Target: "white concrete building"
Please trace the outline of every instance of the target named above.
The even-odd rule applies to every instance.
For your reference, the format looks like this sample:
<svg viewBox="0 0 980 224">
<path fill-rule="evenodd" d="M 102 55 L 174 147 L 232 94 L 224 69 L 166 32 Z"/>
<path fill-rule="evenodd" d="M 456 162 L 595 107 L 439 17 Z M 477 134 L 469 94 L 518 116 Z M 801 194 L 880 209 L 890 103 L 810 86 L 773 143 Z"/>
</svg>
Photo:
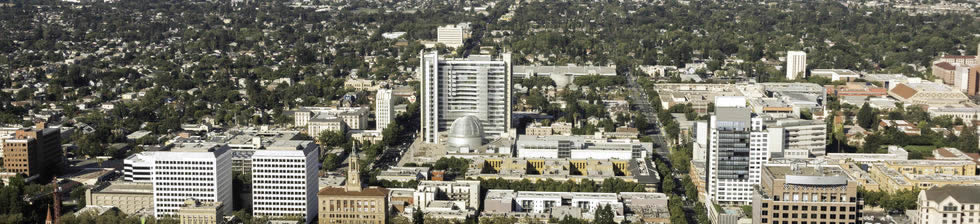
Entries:
<svg viewBox="0 0 980 224">
<path fill-rule="evenodd" d="M 968 122 L 976 120 L 980 120 L 980 107 L 973 107 L 951 106 L 945 106 L 941 107 L 929 107 L 928 112 L 930 118 L 934 118 L 942 116 L 949 116 L 954 118 L 961 118 L 964 122 Z"/>
<path fill-rule="evenodd" d="M 365 107 L 300 107 L 294 114 L 294 126 L 299 127 L 304 127 L 309 126 L 311 136 L 316 136 L 320 131 L 327 130 L 333 131 L 342 128 L 346 131 L 346 128 L 355 129 L 365 129 L 367 125 L 367 120 L 369 112 L 369 108 Z M 325 127 L 317 127 L 315 131 L 312 126 L 327 126 Z M 341 120 L 344 124 L 340 124 Z"/>
<path fill-rule="evenodd" d="M 511 127 L 512 107 L 512 70 L 510 54 L 506 53 L 500 58 L 492 58 L 487 55 L 473 55 L 467 58 L 443 58 L 434 52 L 420 52 L 422 113 L 421 124 L 421 133 L 424 141 L 428 143 L 438 143 L 442 138 L 440 132 L 446 131 L 456 119 L 469 115 L 475 116 L 482 124 L 485 134 L 493 136 L 505 136 Z"/>
<path fill-rule="evenodd" d="M 480 181 L 469 181 L 459 180 L 457 181 L 421 181 L 413 195 L 415 205 L 419 208 L 423 209 L 435 201 L 461 201 L 467 208 L 478 209 L 480 206 Z"/>
<path fill-rule="evenodd" d="M 391 89 L 378 89 L 375 100 L 375 112 L 376 128 L 378 131 L 382 131 L 391 123 L 394 118 L 395 113 L 394 113 L 392 93 Z"/>
<path fill-rule="evenodd" d="M 152 174 L 152 170 L 154 165 L 151 156 L 153 154 L 145 153 L 140 153 L 138 154 L 134 154 L 124 159 L 124 163 L 123 178 L 126 181 L 133 182 L 152 183 L 153 178 Z"/>
<path fill-rule="evenodd" d="M 980 185 L 948 185 L 940 187 L 935 187 L 928 190 L 919 191 L 918 204 L 916 211 L 910 213 L 909 217 L 914 224 L 950 224 L 954 223 L 959 224 L 973 224 L 980 223 L 980 194 L 976 193 L 980 190 Z"/>
<path fill-rule="evenodd" d="M 469 23 L 461 23 L 459 24 L 450 24 L 445 26 L 441 26 L 437 28 L 437 42 L 445 45 L 448 47 L 457 48 L 463 46 L 466 40 L 470 38 L 471 34 L 471 29 Z"/>
<path fill-rule="evenodd" d="M 560 158 L 583 159 L 631 159 L 646 158 L 648 153 L 652 150 L 652 144 L 630 139 L 614 139 L 604 138 L 600 136 L 588 135 L 558 136 L 554 135 L 542 136 L 532 136 L 526 135 L 519 138 L 516 143 L 517 153 L 517 157 L 526 158 Z"/>
<path fill-rule="evenodd" d="M 765 128 L 769 133 L 768 143 L 769 151 L 773 157 L 796 158 L 806 158 L 811 155 L 820 156 L 825 155 L 827 142 L 826 140 L 827 132 L 826 124 L 818 120 L 788 119 L 776 119 L 765 123 Z"/>
<path fill-rule="evenodd" d="M 252 204 L 253 216 L 259 217 L 276 218 L 305 217 L 307 223 L 311 223 L 317 215 L 318 174 L 320 165 L 318 161 L 319 153 L 319 148 L 313 141 L 297 140 L 276 141 L 265 150 L 256 150 L 252 157 Z"/>
<path fill-rule="evenodd" d="M 753 117 L 750 109 L 746 107 L 746 101 L 744 97 L 716 97 L 715 115 L 710 118 L 707 157 L 707 188 L 709 197 L 720 203 L 733 204 L 748 204 L 752 199 L 752 188 L 761 181 L 761 169 L 767 162 L 770 156 L 768 148 L 768 137 L 769 133 L 764 130 L 763 120 L 757 117 Z"/>
<path fill-rule="evenodd" d="M 825 156 L 823 158 L 829 161 L 850 161 L 862 163 L 873 163 L 889 161 L 904 161 L 909 159 L 909 153 L 905 149 L 899 146 L 889 145 L 886 153 L 829 153 Z"/>
<path fill-rule="evenodd" d="M 804 77 L 806 70 L 806 53 L 802 51 L 788 51 L 786 58 L 786 80 L 794 80 L 798 78 L 806 78 Z"/>
<path fill-rule="evenodd" d="M 377 180 L 399 181 L 403 182 L 424 180 L 428 180 L 430 175 L 430 167 L 391 167 L 386 170 L 380 172 L 377 176 Z"/>
<path fill-rule="evenodd" d="M 487 192 L 484 202 L 484 209 L 481 215 L 492 216 L 508 216 L 519 215 L 516 217 L 534 217 L 546 220 L 548 217 L 562 219 L 565 215 L 590 220 L 594 219 L 596 210 L 607 205 L 612 208 L 615 221 L 619 222 L 627 220 L 636 223 L 661 223 L 656 220 L 666 220 L 669 215 L 667 211 L 667 196 L 662 193 L 638 192 L 602 193 L 580 192 L 555 192 L 533 191 L 491 190 Z"/>
<path fill-rule="evenodd" d="M 230 149 L 227 145 L 214 143 L 201 143 L 182 143 L 177 145 L 170 151 L 148 152 L 142 152 L 142 164 L 152 164 L 151 173 L 153 188 L 154 212 L 156 217 L 170 217 L 176 215 L 179 208 L 184 205 L 185 200 L 193 199 L 205 202 L 218 202 L 228 205 L 232 204 L 232 178 Z M 231 206 L 225 206 L 223 212 L 229 215 L 232 211 Z"/>
<path fill-rule="evenodd" d="M 848 69 L 811 69 L 810 72 L 810 76 L 816 76 L 825 77 L 831 79 L 831 81 L 846 81 L 844 82 L 852 81 L 861 77 L 858 73 Z"/>
<path fill-rule="evenodd" d="M 530 78 L 536 76 L 546 76 L 551 78 L 556 84 L 557 88 L 563 88 L 574 83 L 575 77 L 594 75 L 603 76 L 616 76 L 616 66 L 598 66 L 586 65 L 582 66 L 578 65 L 556 66 L 545 66 L 523 65 L 521 66 L 513 66 L 513 76 L 519 79 Z"/>
</svg>

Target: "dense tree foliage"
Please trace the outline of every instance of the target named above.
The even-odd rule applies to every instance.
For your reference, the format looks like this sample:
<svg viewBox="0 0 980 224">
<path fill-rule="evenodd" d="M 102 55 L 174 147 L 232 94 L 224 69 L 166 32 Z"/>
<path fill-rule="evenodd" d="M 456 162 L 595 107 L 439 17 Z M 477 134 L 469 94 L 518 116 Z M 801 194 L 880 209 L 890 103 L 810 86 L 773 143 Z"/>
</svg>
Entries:
<svg viewBox="0 0 980 224">
<path fill-rule="evenodd" d="M 869 191 L 863 188 L 859 188 L 859 197 L 863 198 L 866 206 L 879 206 L 889 211 L 903 211 L 911 209 L 915 209 L 917 205 L 918 195 L 920 191 L 919 189 L 903 190 L 892 193 L 877 191 Z"/>
<path fill-rule="evenodd" d="M 857 115 L 858 123 L 862 128 L 868 129 L 872 128 L 875 124 L 876 120 L 876 115 L 872 110 L 869 105 L 869 103 L 865 102 L 859 111 Z"/>
</svg>

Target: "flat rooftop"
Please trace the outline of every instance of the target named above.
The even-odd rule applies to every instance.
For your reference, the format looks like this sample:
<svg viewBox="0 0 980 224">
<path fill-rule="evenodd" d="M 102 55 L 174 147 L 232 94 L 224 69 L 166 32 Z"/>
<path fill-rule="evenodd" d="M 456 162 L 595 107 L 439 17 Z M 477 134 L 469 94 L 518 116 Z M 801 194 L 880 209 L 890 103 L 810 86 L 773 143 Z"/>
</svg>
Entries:
<svg viewBox="0 0 980 224">
<path fill-rule="evenodd" d="M 886 163 L 890 165 L 901 166 L 966 166 L 977 165 L 973 161 L 967 160 L 896 160 L 894 161 L 886 161 Z"/>
<path fill-rule="evenodd" d="M 524 66 L 513 66 L 513 73 L 520 73 L 557 74 L 561 75 L 565 74 L 586 75 L 593 74 L 600 75 L 609 74 L 616 75 L 616 66 L 580 66 L 576 65 L 558 66 L 534 66 L 526 65 Z"/>
<path fill-rule="evenodd" d="M 846 185 L 850 178 L 846 174 L 843 169 L 838 166 L 808 166 L 802 165 L 798 166 L 794 165 L 788 165 L 784 166 L 764 166 L 765 172 L 771 175 L 776 179 L 784 179 L 787 184 L 810 185 Z"/>
<path fill-rule="evenodd" d="M 152 183 L 132 182 L 118 181 L 114 181 L 100 187 L 93 188 L 93 193 L 123 194 L 153 194 L 153 187 Z"/>
</svg>

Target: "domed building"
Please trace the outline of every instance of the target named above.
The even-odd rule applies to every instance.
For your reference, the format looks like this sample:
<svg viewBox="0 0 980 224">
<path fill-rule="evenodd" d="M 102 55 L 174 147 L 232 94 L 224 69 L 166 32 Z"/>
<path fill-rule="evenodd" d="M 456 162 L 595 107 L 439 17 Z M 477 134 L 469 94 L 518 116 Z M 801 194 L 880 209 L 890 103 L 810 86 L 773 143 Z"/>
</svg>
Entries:
<svg viewBox="0 0 980 224">
<path fill-rule="evenodd" d="M 476 116 L 468 115 L 459 118 L 454 121 L 451 126 L 448 133 L 448 145 L 452 148 L 459 148 L 474 149 L 483 145 L 483 138 L 484 134 L 483 127 L 480 120 Z"/>
</svg>

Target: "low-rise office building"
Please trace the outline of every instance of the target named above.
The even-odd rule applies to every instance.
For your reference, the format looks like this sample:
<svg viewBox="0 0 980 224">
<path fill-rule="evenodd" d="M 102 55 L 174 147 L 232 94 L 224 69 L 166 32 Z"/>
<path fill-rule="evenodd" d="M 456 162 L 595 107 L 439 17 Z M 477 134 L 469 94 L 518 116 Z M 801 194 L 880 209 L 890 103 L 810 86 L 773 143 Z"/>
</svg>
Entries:
<svg viewBox="0 0 980 224">
<path fill-rule="evenodd" d="M 932 107 L 936 107 L 948 105 L 957 105 L 970 99 L 962 92 L 940 83 L 922 81 L 918 82 L 901 83 L 897 85 L 889 90 L 889 95 L 908 105 L 922 104 Z"/>
<path fill-rule="evenodd" d="M 976 163 L 969 160 L 906 160 L 902 161 L 884 161 L 885 166 L 896 170 L 905 175 L 951 175 L 972 176 L 976 176 Z"/>
<path fill-rule="evenodd" d="M 367 119 L 370 112 L 369 108 L 365 107 L 303 107 L 294 112 L 294 126 L 299 127 L 307 127 L 309 136 L 317 136 L 322 131 L 345 131 L 348 129 L 367 129 Z"/>
<path fill-rule="evenodd" d="M 460 23 L 458 24 L 450 24 L 443 26 L 437 27 L 437 42 L 443 44 L 448 47 L 457 48 L 463 46 L 466 40 L 470 38 L 472 33 L 470 23 Z"/>
<path fill-rule="evenodd" d="M 557 66 L 543 66 L 525 65 L 523 66 L 513 66 L 514 71 L 513 74 L 515 78 L 528 78 L 536 76 L 543 76 L 550 77 L 555 83 L 558 88 L 562 88 L 574 83 L 576 77 L 593 75 L 602 76 L 616 76 L 616 66 L 581 66 L 577 65 Z"/>
<path fill-rule="evenodd" d="M 526 158 L 559 158 L 582 159 L 627 159 L 646 158 L 649 151 L 652 151 L 652 144 L 630 139 L 614 139 L 604 138 L 600 136 L 588 135 L 560 136 L 551 135 L 545 136 L 532 136 L 526 135 L 518 138 L 516 143 L 517 153 L 517 157 Z"/>
<path fill-rule="evenodd" d="M 893 146 L 888 146 L 887 153 L 829 153 L 825 156 L 823 158 L 830 161 L 849 161 L 866 163 L 873 162 L 908 160 L 910 154 L 902 147 L 892 145 Z"/>
<path fill-rule="evenodd" d="M 961 119 L 965 122 L 980 120 L 980 107 L 951 106 L 945 106 L 941 107 L 929 107 L 928 112 L 930 118 L 934 118 L 942 116 L 948 116 Z"/>
<path fill-rule="evenodd" d="M 221 202 L 202 201 L 191 199 L 186 199 L 183 206 L 179 207 L 177 214 L 179 220 L 181 224 L 221 224 L 226 223 L 224 216 L 229 209 L 225 209 L 226 205 Z"/>
<path fill-rule="evenodd" d="M 888 163 L 878 163 L 869 165 L 869 173 L 874 180 L 878 183 L 881 191 L 890 192 L 918 189 L 928 189 L 941 186 L 961 184 L 972 184 L 980 182 L 980 176 L 968 175 L 962 175 L 964 169 L 972 169 L 975 165 L 966 165 L 965 161 L 920 160 L 911 160 L 907 162 L 893 161 L 896 165 L 891 165 Z M 936 166 L 931 166 L 927 164 L 933 164 Z M 951 165 L 946 166 L 942 164 Z M 955 173 L 962 173 L 958 175 Z"/>
<path fill-rule="evenodd" d="M 153 187 L 151 183 L 130 182 L 116 181 L 117 182 L 106 183 L 86 190 L 85 198 L 86 206 L 109 206 L 117 208 L 122 212 L 131 215 L 138 214 L 153 215 Z"/>
<path fill-rule="evenodd" d="M 474 159 L 467 171 L 466 177 L 481 179 L 501 179 L 518 181 L 526 179 L 532 182 L 549 179 L 557 181 L 574 181 L 589 180 L 602 183 L 606 178 L 616 178 L 624 181 L 644 184 L 649 189 L 656 189 L 660 179 L 653 164 L 641 159 L 625 160 L 567 159 L 535 159 L 513 158 L 489 158 L 485 159 Z"/>
<path fill-rule="evenodd" d="M 777 153 L 783 155 L 772 155 L 773 158 L 779 157 L 794 158 L 806 158 L 811 155 L 818 156 L 826 155 L 825 150 L 827 143 L 827 130 L 826 125 L 823 121 L 817 120 L 789 119 L 777 119 L 765 123 L 765 127 L 768 132 L 768 145 L 770 153 Z"/>
<path fill-rule="evenodd" d="M 848 96 L 880 97 L 887 96 L 887 88 L 882 87 L 878 87 L 873 85 L 862 82 L 849 82 L 844 85 L 825 85 L 828 95 L 843 97 Z"/>
<path fill-rule="evenodd" d="M 482 215 L 490 216 L 529 217 L 546 220 L 550 218 L 563 218 L 567 215 L 588 220 L 594 219 L 596 210 L 608 205 L 613 211 L 615 220 L 621 222 L 626 220 L 638 223 L 664 223 L 669 222 L 669 215 L 667 209 L 667 198 L 665 194 L 659 193 L 637 192 L 603 193 L 548 192 L 533 191 L 489 190 L 484 201 L 484 209 Z M 538 217 L 533 214 L 543 214 Z"/>
<path fill-rule="evenodd" d="M 391 167 L 387 170 L 381 171 L 377 176 L 377 180 L 398 181 L 406 182 L 409 181 L 413 181 L 428 180 L 430 168 L 428 167 Z"/>
<path fill-rule="evenodd" d="M 466 207 L 475 209 L 480 207 L 480 181 L 469 181 L 461 180 L 459 181 L 421 181 L 417 187 L 413 197 L 416 205 L 419 207 L 425 207 L 429 202 L 440 200 L 445 200 L 462 201 Z"/>
<path fill-rule="evenodd" d="M 546 136 L 554 134 L 553 129 L 551 126 L 545 126 L 540 123 L 532 123 L 525 128 L 525 135 L 528 136 Z"/>
<path fill-rule="evenodd" d="M 810 72 L 810 76 L 823 77 L 830 79 L 832 81 L 842 81 L 849 82 L 860 78 L 860 74 L 851 70 L 845 69 L 812 69 Z"/>
</svg>

